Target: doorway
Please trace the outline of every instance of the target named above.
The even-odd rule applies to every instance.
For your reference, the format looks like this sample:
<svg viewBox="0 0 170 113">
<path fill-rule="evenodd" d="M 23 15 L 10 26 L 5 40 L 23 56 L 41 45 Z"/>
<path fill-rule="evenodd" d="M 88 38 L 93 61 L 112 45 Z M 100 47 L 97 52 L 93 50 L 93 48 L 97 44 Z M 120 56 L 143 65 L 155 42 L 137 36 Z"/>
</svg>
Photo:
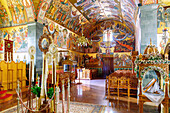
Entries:
<svg viewBox="0 0 170 113">
<path fill-rule="evenodd" d="M 113 57 L 103 57 L 103 73 L 102 71 L 103 75 L 102 73 L 104 79 L 105 77 L 106 79 L 106 75 L 107 76 L 114 72 L 114 65 L 113 67 L 114 64 L 113 59 L 114 61 Z"/>
</svg>

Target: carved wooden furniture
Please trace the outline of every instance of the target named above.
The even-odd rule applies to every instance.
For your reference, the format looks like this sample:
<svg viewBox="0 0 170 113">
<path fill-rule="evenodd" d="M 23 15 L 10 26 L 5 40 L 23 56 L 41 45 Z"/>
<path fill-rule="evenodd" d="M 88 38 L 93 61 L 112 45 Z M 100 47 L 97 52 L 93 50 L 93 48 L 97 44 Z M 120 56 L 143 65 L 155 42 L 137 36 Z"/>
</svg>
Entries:
<svg viewBox="0 0 170 113">
<path fill-rule="evenodd" d="M 13 90 L 17 88 L 17 79 L 19 79 L 21 88 L 26 86 L 26 79 L 27 81 L 26 72 L 26 63 L 22 62 L 22 61 L 18 63 L 16 63 L 13 61 L 9 63 L 8 61 L 8 63 L 4 61 L 1 61 L 0 64 L 0 83 L 1 81 L 3 88 L 4 86 L 4 90 Z"/>
<path fill-rule="evenodd" d="M 55 79 L 59 79 L 59 83 L 58 84 L 61 89 L 62 84 L 62 80 L 64 80 L 65 84 L 64 82 L 65 86 L 67 86 L 68 82 L 67 80 L 69 76 L 69 73 L 60 73 L 58 77 L 60 77 Z M 52 88 L 52 81 L 51 83 L 52 79 L 52 75 L 51 74 L 48 76 L 47 83 L 47 88 L 48 90 L 51 86 Z"/>
<path fill-rule="evenodd" d="M 158 75 L 160 82 L 160 86 L 162 90 L 164 87 L 164 98 L 162 102 L 161 102 L 164 106 L 164 113 L 169 113 L 169 94 L 168 90 L 169 78 L 169 65 L 167 59 L 165 61 L 163 58 L 158 52 L 155 46 L 150 43 L 146 48 L 143 55 L 140 54 L 139 57 L 138 55 L 135 62 L 137 66 L 136 68 L 137 70 L 137 74 L 139 81 L 139 112 L 142 113 L 143 113 L 143 106 L 144 102 L 151 102 L 151 100 L 147 98 L 144 94 L 142 85 L 143 79 L 146 74 L 149 70 L 154 70 L 158 72 L 159 72 L 159 76 L 157 73 L 157 77 Z M 165 81 L 165 86 L 163 85 L 163 81 Z"/>
<path fill-rule="evenodd" d="M 111 94 L 115 94 L 119 95 L 119 90 L 118 92 L 119 88 L 118 85 L 119 87 L 118 83 L 119 84 L 118 78 L 113 76 L 109 76 L 108 79 L 108 98 L 109 98 Z"/>
<path fill-rule="evenodd" d="M 130 82 L 129 78 L 123 77 L 121 77 L 118 81 L 118 97 L 120 93 L 122 94 L 124 94 L 128 95 L 129 98 L 130 94 L 130 84 L 129 80 Z M 125 92 L 123 92 L 121 93 L 120 89 L 121 90 L 125 90 L 123 89 L 128 90 Z"/>
<path fill-rule="evenodd" d="M 142 83 L 143 75 L 141 75 L 142 71 L 145 67 L 150 67 L 148 66 L 153 67 L 155 67 L 152 69 L 156 70 L 155 69 L 158 71 L 161 73 L 161 71 L 166 71 L 166 74 L 165 75 L 161 75 L 161 88 L 163 88 L 163 78 L 167 78 L 165 80 L 165 85 L 164 94 L 165 98 L 162 102 L 162 105 L 163 103 L 165 109 L 164 112 L 165 113 L 169 113 L 168 107 L 169 105 L 169 99 L 168 94 L 169 94 L 168 90 L 168 86 L 169 80 L 168 82 L 169 76 L 167 73 L 169 73 L 168 70 L 169 72 L 169 68 L 168 64 L 140 64 L 139 67 L 139 85 L 140 83 L 139 90 L 139 107 L 140 113 L 143 113 L 143 106 L 144 102 L 148 102 L 147 101 L 151 102 L 144 94 L 143 96 L 143 92 Z M 158 70 L 155 68 L 159 68 L 161 70 Z"/>
<path fill-rule="evenodd" d="M 112 95 L 113 94 L 117 94 L 118 96 L 122 94 L 124 95 L 128 95 L 130 98 L 130 95 L 137 95 L 137 83 L 138 85 L 137 78 L 133 76 L 132 77 L 132 71 L 126 70 L 118 70 L 106 77 L 105 88 L 105 95 L 108 96 L 109 99 Z M 135 90 L 135 93 L 131 91 L 134 90 Z M 131 73 L 129 73 L 130 71 Z"/>
</svg>

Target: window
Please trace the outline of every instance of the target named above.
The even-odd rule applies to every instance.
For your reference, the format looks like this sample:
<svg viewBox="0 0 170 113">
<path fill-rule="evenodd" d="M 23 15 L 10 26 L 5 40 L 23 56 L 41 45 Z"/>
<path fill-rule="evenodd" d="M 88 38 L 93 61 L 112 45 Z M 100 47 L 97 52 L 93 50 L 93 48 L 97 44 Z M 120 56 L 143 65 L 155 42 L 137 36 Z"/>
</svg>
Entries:
<svg viewBox="0 0 170 113">
<path fill-rule="evenodd" d="M 103 42 L 107 42 L 108 41 L 112 42 L 113 40 L 113 35 L 112 30 L 105 30 L 103 34 Z"/>
</svg>

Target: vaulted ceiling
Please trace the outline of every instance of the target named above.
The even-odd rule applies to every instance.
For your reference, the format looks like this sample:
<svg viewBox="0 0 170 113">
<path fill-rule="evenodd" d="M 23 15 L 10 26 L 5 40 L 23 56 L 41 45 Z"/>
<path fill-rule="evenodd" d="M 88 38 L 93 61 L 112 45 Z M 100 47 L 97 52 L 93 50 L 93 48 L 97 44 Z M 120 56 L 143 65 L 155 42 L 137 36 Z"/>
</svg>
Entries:
<svg viewBox="0 0 170 113">
<path fill-rule="evenodd" d="M 81 34 L 82 28 L 82 22 L 83 24 L 84 32 L 85 32 L 89 31 L 90 33 L 89 29 L 95 29 L 98 25 L 104 25 L 100 23 L 108 23 L 107 20 L 114 24 L 114 21 L 118 22 L 127 29 L 132 32 L 134 31 L 135 20 L 137 11 L 137 5 L 139 2 L 139 0 L 4 0 L 0 1 L 0 27 L 11 26 L 17 25 L 24 24 L 35 21 L 36 20 L 41 23 L 45 23 L 47 18 L 61 25 L 78 34 Z M 164 5 L 170 5 L 170 4 L 169 0 L 159 0 L 159 4 L 160 3 Z M 155 0 L 150 0 L 152 2 L 148 2 L 149 0 L 143 0 L 143 3 L 153 3 L 157 1 Z"/>
<path fill-rule="evenodd" d="M 68 0 L 41 0 L 3 0 L 5 1 L 1 1 L 1 8 L 3 4 L 4 9 L 5 7 L 6 12 L 8 15 L 9 21 L 13 20 L 18 17 L 19 19 L 19 14 L 24 14 L 24 18 L 28 19 L 23 19 L 23 22 L 27 22 L 31 21 L 27 17 L 33 16 L 30 18 L 36 19 L 35 15 L 39 17 L 47 15 L 55 16 L 54 14 L 58 11 L 59 13 L 63 13 L 67 16 L 68 14 L 70 18 L 77 16 L 76 20 L 77 19 L 82 18 L 86 18 L 83 20 L 86 20 L 91 23 L 94 23 L 109 19 L 111 19 L 122 22 L 127 23 L 134 24 L 134 20 L 135 12 L 138 2 L 134 2 L 133 0 Z M 17 22 L 17 19 L 15 23 L 14 21 L 14 24 L 21 24 L 22 22 Z M 42 12 L 46 14 L 41 15 L 38 14 L 40 13 L 42 14 Z M 12 14 L 15 13 L 17 14 Z"/>
</svg>

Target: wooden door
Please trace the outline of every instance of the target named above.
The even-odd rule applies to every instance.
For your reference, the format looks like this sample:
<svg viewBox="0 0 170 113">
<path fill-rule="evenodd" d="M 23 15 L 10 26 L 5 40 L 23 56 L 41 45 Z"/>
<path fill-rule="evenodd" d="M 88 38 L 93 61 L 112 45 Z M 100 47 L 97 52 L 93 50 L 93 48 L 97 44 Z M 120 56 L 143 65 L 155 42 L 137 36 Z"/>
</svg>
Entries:
<svg viewBox="0 0 170 113">
<path fill-rule="evenodd" d="M 102 74 L 104 79 L 105 77 L 106 79 L 106 75 L 107 76 L 114 72 L 114 68 L 113 63 L 114 65 L 113 58 L 114 57 L 103 57 L 103 74 Z"/>
</svg>

